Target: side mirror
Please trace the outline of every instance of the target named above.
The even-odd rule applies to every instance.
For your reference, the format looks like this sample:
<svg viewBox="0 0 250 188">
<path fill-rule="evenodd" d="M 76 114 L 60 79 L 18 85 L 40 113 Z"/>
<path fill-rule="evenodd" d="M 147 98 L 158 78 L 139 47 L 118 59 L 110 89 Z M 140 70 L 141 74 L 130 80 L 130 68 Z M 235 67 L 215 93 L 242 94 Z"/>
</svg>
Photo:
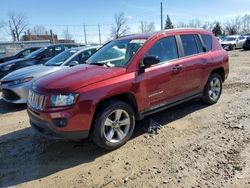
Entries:
<svg viewBox="0 0 250 188">
<path fill-rule="evenodd" d="M 146 68 L 148 68 L 155 64 L 157 64 L 161 61 L 160 60 L 158 56 L 156 56 L 150 55 L 152 56 L 148 56 L 144 57 L 140 64 L 139 70 L 139 74 L 144 73 Z"/>
<path fill-rule="evenodd" d="M 146 56 L 145 58 L 144 56 L 143 63 L 144 67 L 146 68 L 150 67 L 155 64 L 157 64 L 161 61 L 160 60 L 158 56 Z"/>
<path fill-rule="evenodd" d="M 79 63 L 78 61 L 72 61 L 69 63 L 69 67 L 72 67 L 80 64 Z"/>
</svg>

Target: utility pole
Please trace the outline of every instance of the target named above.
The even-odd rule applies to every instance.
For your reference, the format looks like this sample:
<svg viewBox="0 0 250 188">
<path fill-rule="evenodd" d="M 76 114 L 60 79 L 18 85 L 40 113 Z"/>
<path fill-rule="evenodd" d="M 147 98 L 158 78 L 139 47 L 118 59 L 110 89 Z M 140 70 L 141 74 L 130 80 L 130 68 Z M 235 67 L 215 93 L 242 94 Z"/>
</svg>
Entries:
<svg viewBox="0 0 250 188">
<path fill-rule="evenodd" d="M 98 23 L 98 27 L 99 37 L 99 42 L 101 45 L 101 38 L 100 25 Z"/>
<path fill-rule="evenodd" d="M 85 41 L 85 45 L 87 45 L 87 40 L 86 33 L 86 29 L 85 24 L 83 25 L 84 29 L 84 35 Z"/>
<path fill-rule="evenodd" d="M 141 22 L 141 29 L 142 33 L 144 33 L 143 22 L 142 20 Z"/>
<path fill-rule="evenodd" d="M 162 2 L 160 3 L 161 7 L 160 5 L 161 11 L 160 9 L 161 13 L 161 30 L 163 30 L 163 7 Z"/>
<path fill-rule="evenodd" d="M 55 40 L 54 35 L 52 29 L 50 29 L 50 31 L 51 41 L 49 41 L 53 44 L 55 44 Z"/>
</svg>

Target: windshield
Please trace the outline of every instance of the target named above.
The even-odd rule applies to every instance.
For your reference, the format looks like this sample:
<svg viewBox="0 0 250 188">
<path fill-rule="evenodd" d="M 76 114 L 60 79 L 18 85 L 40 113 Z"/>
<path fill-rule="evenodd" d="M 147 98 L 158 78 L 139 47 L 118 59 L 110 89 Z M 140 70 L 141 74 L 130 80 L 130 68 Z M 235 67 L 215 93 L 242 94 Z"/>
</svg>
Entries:
<svg viewBox="0 0 250 188">
<path fill-rule="evenodd" d="M 130 40 L 116 40 L 109 43 L 102 48 L 87 60 L 87 64 L 104 65 L 110 67 L 125 67 L 128 63 L 141 46 L 145 43 L 146 39 L 134 39 Z"/>
<path fill-rule="evenodd" d="M 44 64 L 47 66 L 60 66 L 62 64 L 69 58 L 79 50 L 75 49 L 69 49 L 67 50 L 66 50 L 63 52 L 57 55 L 51 59 L 46 63 Z"/>
<path fill-rule="evenodd" d="M 26 56 L 25 55 L 25 59 L 27 59 L 36 58 L 38 54 L 43 53 L 41 52 L 45 51 L 46 48 L 41 48 L 33 52 Z"/>
<path fill-rule="evenodd" d="M 224 40 L 226 41 L 235 41 L 237 39 L 234 37 L 229 37 Z"/>
</svg>

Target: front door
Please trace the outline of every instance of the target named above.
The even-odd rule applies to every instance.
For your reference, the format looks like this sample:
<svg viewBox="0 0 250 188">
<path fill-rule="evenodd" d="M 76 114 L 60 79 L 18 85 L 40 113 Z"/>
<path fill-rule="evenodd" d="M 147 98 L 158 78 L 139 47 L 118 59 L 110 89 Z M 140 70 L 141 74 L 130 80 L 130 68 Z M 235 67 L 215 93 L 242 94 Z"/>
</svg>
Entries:
<svg viewBox="0 0 250 188">
<path fill-rule="evenodd" d="M 145 55 L 146 56 L 158 56 L 161 61 L 157 64 L 152 66 L 146 69 L 144 73 L 141 74 L 141 86 L 144 93 L 144 100 L 146 109 L 151 109 L 156 108 L 176 100 L 176 99 L 182 97 L 180 96 L 181 92 L 180 89 L 182 86 L 183 78 L 182 76 L 183 72 L 184 60 L 179 59 L 178 50 L 176 43 L 176 38 L 173 36 L 167 37 L 159 40 L 155 43 Z"/>
</svg>

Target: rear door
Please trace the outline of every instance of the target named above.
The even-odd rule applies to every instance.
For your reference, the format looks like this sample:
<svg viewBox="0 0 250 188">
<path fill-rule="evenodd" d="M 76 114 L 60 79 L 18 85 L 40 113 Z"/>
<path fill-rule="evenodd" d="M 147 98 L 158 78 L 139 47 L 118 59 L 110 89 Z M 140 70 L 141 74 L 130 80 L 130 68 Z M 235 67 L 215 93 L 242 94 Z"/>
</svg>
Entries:
<svg viewBox="0 0 250 188">
<path fill-rule="evenodd" d="M 186 97 L 190 97 L 199 93 L 203 91 L 203 86 L 205 71 L 205 69 L 207 65 L 211 60 L 211 56 L 209 53 L 205 53 L 203 48 L 202 41 L 200 36 L 196 34 L 186 34 L 184 35 L 180 35 L 180 39 L 183 49 L 183 58 L 185 62 L 183 68 L 183 84 L 181 88 L 181 90 L 182 94 Z"/>
</svg>

